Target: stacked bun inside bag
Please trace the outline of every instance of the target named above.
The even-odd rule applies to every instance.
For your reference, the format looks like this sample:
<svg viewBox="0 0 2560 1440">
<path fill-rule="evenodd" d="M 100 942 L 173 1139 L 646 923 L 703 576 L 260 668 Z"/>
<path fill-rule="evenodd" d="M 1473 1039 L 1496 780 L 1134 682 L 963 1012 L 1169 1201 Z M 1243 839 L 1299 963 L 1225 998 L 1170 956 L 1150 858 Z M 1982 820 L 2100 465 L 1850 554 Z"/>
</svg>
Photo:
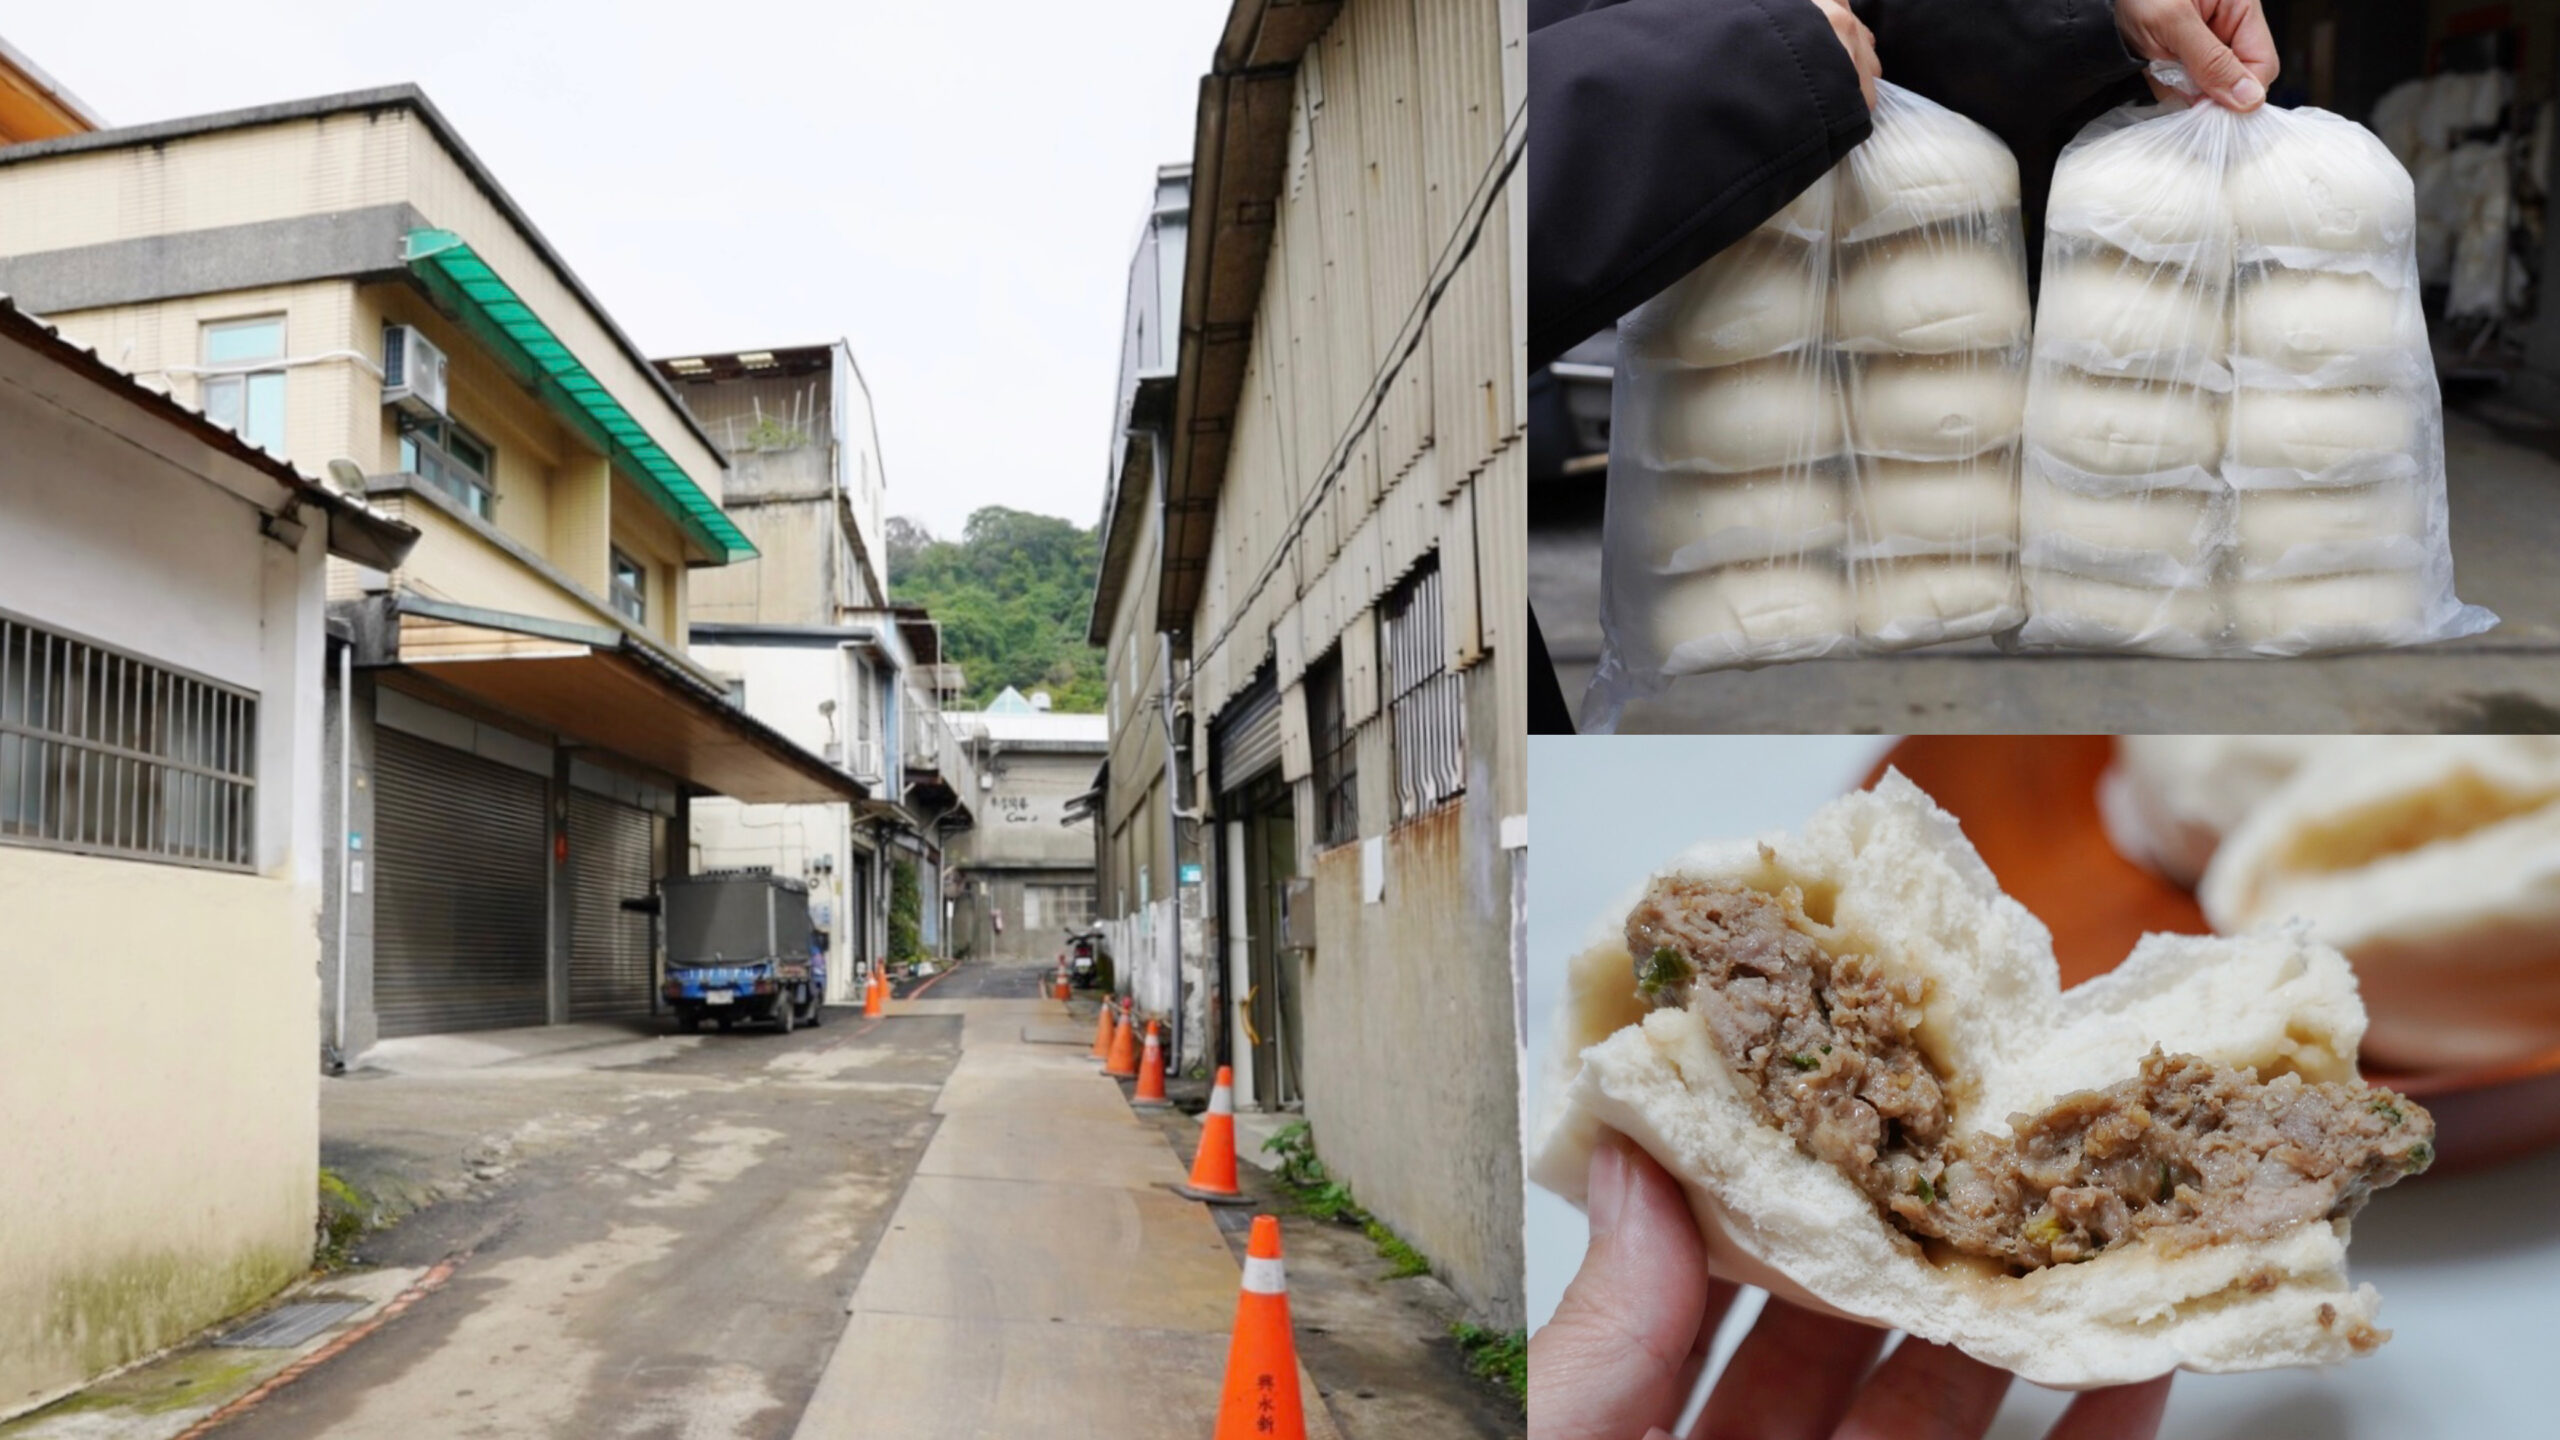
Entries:
<svg viewBox="0 0 2560 1440">
<path fill-rule="evenodd" d="M 2019 643 L 2184 655 L 2281 655 L 2452 638 L 2489 628 L 2495 617 L 2454 597 L 2444 495 L 2442 413 L 2416 286 L 2413 184 L 2380 141 L 2360 126 L 2318 109 L 2237 111 L 2204 104 L 2126 107 L 2099 118 L 2062 152 L 2052 188 L 2029 393 L 2021 506 L 2026 620 Z"/>
<path fill-rule="evenodd" d="M 1626 317 L 1620 328 L 1605 545 L 1603 619 L 1608 643 L 1585 713 L 1588 726 L 1610 729 L 1623 704 L 1684 673 L 1910 646 L 1991 633 L 2020 620 L 2015 576 L 2017 463 L 2029 328 L 2016 161 L 1988 130 L 1909 92 L 1881 83 L 1869 140 L 1771 220 Z"/>
</svg>

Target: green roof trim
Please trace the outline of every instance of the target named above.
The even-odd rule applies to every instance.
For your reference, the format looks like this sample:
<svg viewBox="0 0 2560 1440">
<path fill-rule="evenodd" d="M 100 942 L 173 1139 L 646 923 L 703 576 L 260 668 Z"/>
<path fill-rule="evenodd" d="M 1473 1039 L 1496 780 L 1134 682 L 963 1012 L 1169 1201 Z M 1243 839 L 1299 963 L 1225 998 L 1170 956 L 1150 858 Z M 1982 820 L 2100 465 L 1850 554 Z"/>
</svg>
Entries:
<svg viewBox="0 0 2560 1440">
<path fill-rule="evenodd" d="M 423 228 L 406 234 L 404 260 L 441 305 L 524 381 L 541 392 L 698 543 L 726 564 L 754 558 L 759 552 L 722 510 L 519 296 L 468 244 L 450 231 Z"/>
</svg>

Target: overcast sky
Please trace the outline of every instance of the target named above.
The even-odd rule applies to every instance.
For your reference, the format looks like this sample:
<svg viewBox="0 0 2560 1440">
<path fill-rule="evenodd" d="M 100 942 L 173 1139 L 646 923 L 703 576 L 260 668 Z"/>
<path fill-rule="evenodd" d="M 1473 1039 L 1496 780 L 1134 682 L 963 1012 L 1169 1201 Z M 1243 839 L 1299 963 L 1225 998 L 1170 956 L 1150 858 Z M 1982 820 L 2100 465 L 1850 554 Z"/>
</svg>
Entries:
<svg viewBox="0 0 2560 1440">
<path fill-rule="evenodd" d="M 1029 0 L 823 3 L 554 0 L 321 0 L 237 0 L 225 5 L 118 0 L 111 4 L 9 7 L 1 34 L 113 124 L 132 124 L 405 81 L 419 83 L 631 337 L 652 356 L 848 338 L 876 398 L 891 511 L 953 536 L 976 506 L 1000 504 L 1094 522 L 1101 504 L 1126 268 L 1159 163 L 1189 160 L 1197 96 L 1228 0 L 1114 0 L 1100 7 Z"/>
</svg>

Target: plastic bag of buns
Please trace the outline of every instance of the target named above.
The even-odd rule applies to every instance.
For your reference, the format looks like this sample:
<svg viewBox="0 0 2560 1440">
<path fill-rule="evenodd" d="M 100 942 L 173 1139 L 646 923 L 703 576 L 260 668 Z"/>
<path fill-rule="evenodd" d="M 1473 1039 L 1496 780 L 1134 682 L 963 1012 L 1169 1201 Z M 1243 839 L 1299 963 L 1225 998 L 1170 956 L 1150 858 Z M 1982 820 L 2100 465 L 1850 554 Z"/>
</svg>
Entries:
<svg viewBox="0 0 2560 1440">
<path fill-rule="evenodd" d="M 2029 388 L 2021 498 L 2021 569 L 2027 613 L 2017 644 L 2185 655 L 2287 655 L 2443 640 L 2488 629 L 2496 617 L 2456 600 L 2447 535 L 2441 404 L 2420 309 L 2412 180 L 2371 131 L 2325 111 L 2266 108 L 2247 113 L 2201 104 L 2123 107 L 2096 120 L 2062 151 L 2052 185 Z M 2184 88 L 2175 66 L 2153 67 L 2164 83 Z"/>
<path fill-rule="evenodd" d="M 1906 90 L 1880 83 L 1870 137 L 1780 214 L 1626 317 L 1620 326 L 1603 562 L 1604 655 L 1583 709 L 1586 730 L 1613 730 L 1623 706 L 1686 673 L 1908 647 L 1995 633 L 2021 620 L 2015 569 L 2017 469 L 2029 327 L 2016 161 L 1988 130 Z"/>
</svg>

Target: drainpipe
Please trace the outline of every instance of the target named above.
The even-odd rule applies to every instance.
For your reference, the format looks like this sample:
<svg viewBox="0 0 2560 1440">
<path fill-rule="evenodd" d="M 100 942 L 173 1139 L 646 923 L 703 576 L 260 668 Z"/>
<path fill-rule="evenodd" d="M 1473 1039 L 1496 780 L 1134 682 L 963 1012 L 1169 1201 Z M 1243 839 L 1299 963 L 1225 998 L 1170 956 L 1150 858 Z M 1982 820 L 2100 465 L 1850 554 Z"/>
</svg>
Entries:
<svg viewBox="0 0 2560 1440">
<path fill-rule="evenodd" d="M 1181 930 L 1182 910 L 1178 760 L 1174 723 L 1174 693 L 1170 633 L 1160 631 L 1160 721 L 1163 729 L 1168 846 L 1166 856 L 1171 871 L 1169 892 L 1175 901 L 1170 935 L 1175 993 L 1171 1023 L 1172 1052 L 1179 1070 L 1186 1008 L 1183 995 Z M 1148 433 L 1153 487 L 1155 493 L 1154 520 L 1159 561 L 1164 553 L 1164 436 L 1161 430 L 1151 428 Z"/>
<path fill-rule="evenodd" d="M 351 861 L 350 831 L 352 810 L 351 795 L 352 704 L 351 682 L 353 639 L 340 645 L 338 673 L 340 722 L 338 780 L 340 800 L 337 831 L 338 863 L 338 899 L 336 923 L 335 994 L 333 1041 L 339 1071 L 346 1069 L 347 984 Z"/>
</svg>

